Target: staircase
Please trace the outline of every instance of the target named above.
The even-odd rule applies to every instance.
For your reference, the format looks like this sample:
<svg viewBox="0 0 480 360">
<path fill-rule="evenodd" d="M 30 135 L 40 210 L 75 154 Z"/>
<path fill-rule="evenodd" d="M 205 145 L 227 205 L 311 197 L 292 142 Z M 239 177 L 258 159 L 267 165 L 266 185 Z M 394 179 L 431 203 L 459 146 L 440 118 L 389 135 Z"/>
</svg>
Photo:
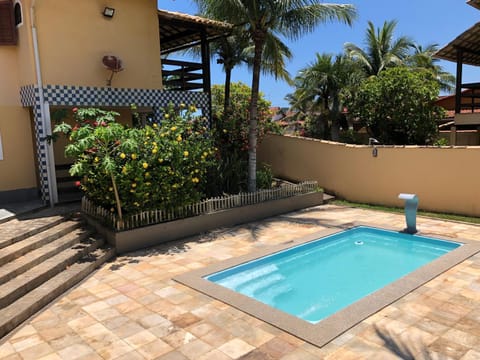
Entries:
<svg viewBox="0 0 480 360">
<path fill-rule="evenodd" d="M 107 245 L 101 237 L 93 232 L 72 209 L 68 207 L 62 208 L 45 209 L 16 218 L 0 224 L 0 339 L 5 335 L 64 292 L 83 279 L 95 269 L 104 263 L 115 255 L 114 249 Z"/>
</svg>

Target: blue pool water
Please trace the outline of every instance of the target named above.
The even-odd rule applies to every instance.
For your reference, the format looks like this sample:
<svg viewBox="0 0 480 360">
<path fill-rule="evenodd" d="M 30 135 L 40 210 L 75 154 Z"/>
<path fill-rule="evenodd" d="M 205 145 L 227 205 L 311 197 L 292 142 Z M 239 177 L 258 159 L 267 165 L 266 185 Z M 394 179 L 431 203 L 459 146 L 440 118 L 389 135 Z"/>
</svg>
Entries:
<svg viewBox="0 0 480 360">
<path fill-rule="evenodd" d="M 206 279 L 312 323 L 319 321 L 439 257 L 462 245 L 454 242 L 365 227 L 357 227 L 285 250 L 214 274 L 208 275 Z"/>
</svg>

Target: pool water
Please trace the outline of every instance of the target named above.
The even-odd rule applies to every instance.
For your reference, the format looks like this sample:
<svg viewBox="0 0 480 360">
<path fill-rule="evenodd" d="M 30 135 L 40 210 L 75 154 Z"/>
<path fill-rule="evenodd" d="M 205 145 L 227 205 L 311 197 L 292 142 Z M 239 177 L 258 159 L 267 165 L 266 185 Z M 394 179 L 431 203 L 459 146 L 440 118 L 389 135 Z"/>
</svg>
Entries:
<svg viewBox="0 0 480 360">
<path fill-rule="evenodd" d="M 366 227 L 358 227 L 316 240 L 206 276 L 206 279 L 312 323 L 316 323 L 325 318 L 402 277 L 462 245 L 458 243 L 431 238 Z"/>
</svg>

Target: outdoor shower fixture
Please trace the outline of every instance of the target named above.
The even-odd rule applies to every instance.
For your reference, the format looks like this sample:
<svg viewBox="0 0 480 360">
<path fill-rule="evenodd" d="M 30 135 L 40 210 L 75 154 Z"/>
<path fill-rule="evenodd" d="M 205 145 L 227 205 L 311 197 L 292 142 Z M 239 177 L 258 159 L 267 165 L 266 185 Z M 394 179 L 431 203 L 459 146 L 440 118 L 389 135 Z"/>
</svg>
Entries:
<svg viewBox="0 0 480 360">
<path fill-rule="evenodd" d="M 405 233 L 413 234 L 417 232 L 416 225 L 416 219 L 418 204 L 418 198 L 416 194 L 399 193 L 398 198 L 400 199 L 405 200 L 405 214 L 407 227 L 404 230 Z"/>
<path fill-rule="evenodd" d="M 371 137 L 368 140 L 368 145 L 371 146 L 373 145 L 372 155 L 373 157 L 377 157 L 378 155 L 378 150 L 375 146 L 381 143 L 376 139 Z"/>
</svg>

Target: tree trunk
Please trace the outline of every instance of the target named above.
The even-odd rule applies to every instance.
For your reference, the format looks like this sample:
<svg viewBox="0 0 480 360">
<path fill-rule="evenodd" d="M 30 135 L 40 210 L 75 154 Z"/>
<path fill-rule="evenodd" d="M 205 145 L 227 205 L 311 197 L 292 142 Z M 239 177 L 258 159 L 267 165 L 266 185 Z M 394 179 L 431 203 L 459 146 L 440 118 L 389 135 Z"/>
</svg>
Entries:
<svg viewBox="0 0 480 360">
<path fill-rule="evenodd" d="M 258 109 L 257 108 L 259 92 L 260 74 L 262 57 L 265 35 L 258 31 L 253 34 L 254 44 L 253 75 L 252 80 L 251 99 L 249 115 L 250 116 L 249 123 L 249 146 L 248 151 L 249 155 L 248 162 L 248 191 L 252 192 L 256 191 L 256 161 L 257 139 Z"/>
<path fill-rule="evenodd" d="M 224 97 L 224 113 L 223 111 L 224 116 L 231 111 L 229 111 L 230 105 L 230 96 L 231 80 L 231 76 L 232 68 L 230 67 L 225 67 L 225 76 Z"/>
<path fill-rule="evenodd" d="M 330 114 L 331 118 L 331 140 L 333 141 L 337 141 L 338 143 L 340 136 L 340 124 L 339 119 L 341 111 L 340 106 L 340 102 L 338 98 L 338 96 L 333 96 L 333 99 L 332 110 Z"/>
</svg>

